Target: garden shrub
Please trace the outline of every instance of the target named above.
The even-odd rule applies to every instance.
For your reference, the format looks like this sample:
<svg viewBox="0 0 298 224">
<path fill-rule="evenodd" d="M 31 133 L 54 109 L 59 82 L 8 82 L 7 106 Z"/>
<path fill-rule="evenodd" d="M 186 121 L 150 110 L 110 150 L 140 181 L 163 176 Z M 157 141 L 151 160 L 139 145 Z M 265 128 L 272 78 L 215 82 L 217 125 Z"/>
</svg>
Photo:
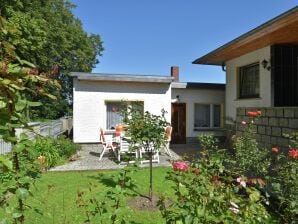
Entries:
<svg viewBox="0 0 298 224">
<path fill-rule="evenodd" d="M 188 165 L 181 162 L 173 164 L 174 171 L 168 173 L 167 179 L 175 183 L 174 189 L 176 197 L 170 200 L 174 202 L 168 208 L 165 204 L 165 198 L 162 198 L 159 204 L 161 212 L 167 223 L 181 223 L 185 224 L 190 223 L 273 223 L 273 222 L 263 203 L 267 203 L 266 199 L 261 194 L 253 185 L 249 185 L 247 181 L 241 181 L 238 183 L 236 178 L 232 177 L 223 165 L 223 161 L 222 154 L 218 154 L 214 153 L 207 156 L 202 155 L 199 160 Z"/>
<path fill-rule="evenodd" d="M 273 201 L 277 208 L 277 212 L 282 219 L 284 223 L 295 223 L 298 219 L 298 156 L 298 150 L 290 147 L 290 149 L 286 151 L 282 151 L 278 148 L 272 148 L 272 173 L 268 179 L 268 190 L 271 194 L 273 199 L 277 199 L 277 203 Z M 297 133 L 295 133 L 289 136 L 292 140 L 291 145 L 297 147 L 297 143 L 298 143 L 296 139 Z"/>
<path fill-rule="evenodd" d="M 207 150 L 216 151 L 218 148 L 217 144 L 218 142 L 214 135 L 202 134 L 204 135 L 199 135 L 198 137 L 200 144 L 202 150 Z"/>
<path fill-rule="evenodd" d="M 255 121 L 262 113 L 258 112 L 251 114 L 248 112 L 250 119 L 248 122 L 241 121 L 243 122 L 240 124 L 244 126 L 244 131 L 242 135 L 236 141 L 234 146 L 235 154 L 235 160 L 233 157 L 234 163 L 234 170 L 240 174 L 252 177 L 263 177 L 267 175 L 269 170 L 270 162 L 270 158 L 268 154 L 268 149 L 259 148 L 258 144 L 256 140 L 256 134 L 253 127 Z"/>
<path fill-rule="evenodd" d="M 42 138 L 38 138 L 34 143 L 31 149 L 33 156 L 37 159 L 38 159 L 42 164 L 44 159 L 45 161 L 44 160 L 46 169 L 47 168 L 52 167 L 56 165 L 63 160 L 68 158 L 72 155 L 79 149 L 79 145 L 77 144 L 72 143 L 71 140 L 67 139 L 63 136 L 61 136 L 56 139 L 49 137 Z"/>
</svg>

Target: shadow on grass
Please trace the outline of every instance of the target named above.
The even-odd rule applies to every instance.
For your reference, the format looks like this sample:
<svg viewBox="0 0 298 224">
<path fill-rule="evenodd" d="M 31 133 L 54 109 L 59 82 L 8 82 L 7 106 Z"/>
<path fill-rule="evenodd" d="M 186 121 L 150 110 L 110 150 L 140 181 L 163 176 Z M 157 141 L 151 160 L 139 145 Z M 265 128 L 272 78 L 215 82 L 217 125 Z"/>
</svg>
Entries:
<svg viewBox="0 0 298 224">
<path fill-rule="evenodd" d="M 115 188 L 117 184 L 118 183 L 114 180 L 113 175 L 107 175 L 100 173 L 96 176 L 87 176 L 88 178 L 98 180 L 100 183 L 109 188 Z M 137 185 L 132 183 L 127 189 L 129 189 L 134 195 L 132 196 L 138 196 L 143 197 L 148 199 L 148 196 L 140 193 L 137 189 L 138 187 Z"/>
</svg>

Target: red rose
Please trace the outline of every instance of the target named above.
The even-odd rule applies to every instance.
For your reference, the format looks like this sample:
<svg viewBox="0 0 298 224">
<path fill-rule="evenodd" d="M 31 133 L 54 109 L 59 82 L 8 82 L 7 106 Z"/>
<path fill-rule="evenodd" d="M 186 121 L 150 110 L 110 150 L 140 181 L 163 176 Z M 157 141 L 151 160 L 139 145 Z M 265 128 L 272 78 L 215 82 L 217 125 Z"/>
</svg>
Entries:
<svg viewBox="0 0 298 224">
<path fill-rule="evenodd" d="M 292 149 L 288 152 L 288 155 L 289 157 L 294 159 L 298 159 L 298 150 Z"/>
<path fill-rule="evenodd" d="M 271 149 L 272 152 L 277 153 L 279 152 L 279 149 L 276 147 L 275 147 Z"/>
<path fill-rule="evenodd" d="M 250 111 L 246 113 L 248 114 L 247 115 L 250 117 L 256 117 L 260 115 L 256 112 L 254 111 Z"/>
</svg>

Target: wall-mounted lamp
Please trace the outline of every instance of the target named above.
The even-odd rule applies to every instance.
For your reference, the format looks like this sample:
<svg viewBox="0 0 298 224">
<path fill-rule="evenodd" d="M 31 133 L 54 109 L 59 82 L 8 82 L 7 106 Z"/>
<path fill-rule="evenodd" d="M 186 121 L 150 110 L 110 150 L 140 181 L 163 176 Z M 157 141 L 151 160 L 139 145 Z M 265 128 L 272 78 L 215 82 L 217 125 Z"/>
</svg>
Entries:
<svg viewBox="0 0 298 224">
<path fill-rule="evenodd" d="M 179 103 L 180 101 L 180 96 L 178 95 L 176 95 L 176 102 Z"/>
<path fill-rule="evenodd" d="M 225 63 L 222 63 L 222 71 L 226 71 L 226 68 Z"/>
<path fill-rule="evenodd" d="M 266 68 L 268 64 L 268 62 L 265 58 L 261 63 L 264 69 L 265 68 Z"/>
</svg>

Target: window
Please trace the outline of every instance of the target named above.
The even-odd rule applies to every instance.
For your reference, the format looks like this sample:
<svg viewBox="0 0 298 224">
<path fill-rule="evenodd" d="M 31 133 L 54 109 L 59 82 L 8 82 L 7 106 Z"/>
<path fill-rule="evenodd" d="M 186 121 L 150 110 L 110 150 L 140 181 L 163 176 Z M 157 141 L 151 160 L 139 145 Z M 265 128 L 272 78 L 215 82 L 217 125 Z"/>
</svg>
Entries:
<svg viewBox="0 0 298 224">
<path fill-rule="evenodd" d="M 116 101 L 114 102 L 106 102 L 107 113 L 106 114 L 107 117 L 106 122 L 106 128 L 109 129 L 115 129 L 115 128 L 118 124 L 122 124 L 124 121 L 124 119 L 121 113 L 122 110 L 126 108 L 130 107 L 142 113 L 144 112 L 144 102 L 138 101 L 125 101 L 127 102 L 120 101 Z"/>
<path fill-rule="evenodd" d="M 221 105 L 213 104 L 195 104 L 194 107 L 194 129 L 209 128 L 215 128 L 220 127 L 221 119 Z"/>
<path fill-rule="evenodd" d="M 239 98 L 254 98 L 259 97 L 259 63 L 256 63 L 252 64 L 245 66 L 239 68 Z"/>
</svg>

